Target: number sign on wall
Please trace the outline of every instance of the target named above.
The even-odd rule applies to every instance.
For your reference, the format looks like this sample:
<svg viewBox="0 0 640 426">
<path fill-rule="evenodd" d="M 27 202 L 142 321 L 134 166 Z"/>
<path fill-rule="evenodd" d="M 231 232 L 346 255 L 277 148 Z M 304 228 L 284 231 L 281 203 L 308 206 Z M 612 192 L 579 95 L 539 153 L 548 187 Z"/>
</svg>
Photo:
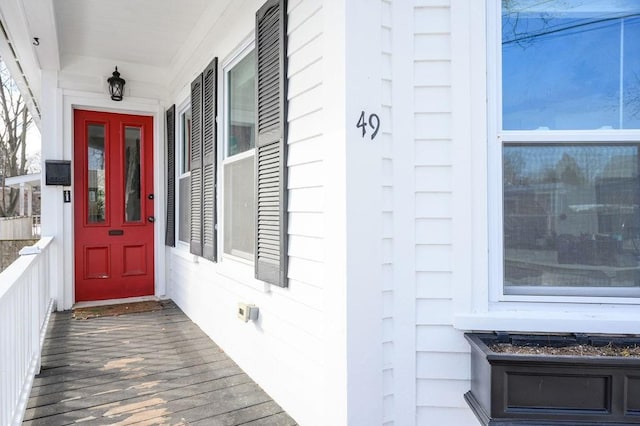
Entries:
<svg viewBox="0 0 640 426">
<path fill-rule="evenodd" d="M 365 111 L 361 111 L 361 113 L 357 122 L 356 127 L 361 129 L 362 133 L 362 139 L 366 136 L 368 131 L 372 132 L 371 133 L 370 138 L 372 141 L 377 135 L 380 128 L 380 119 L 378 115 L 374 113 L 369 114 L 367 120 L 366 117 Z M 366 129 L 370 126 L 370 130 Z"/>
</svg>

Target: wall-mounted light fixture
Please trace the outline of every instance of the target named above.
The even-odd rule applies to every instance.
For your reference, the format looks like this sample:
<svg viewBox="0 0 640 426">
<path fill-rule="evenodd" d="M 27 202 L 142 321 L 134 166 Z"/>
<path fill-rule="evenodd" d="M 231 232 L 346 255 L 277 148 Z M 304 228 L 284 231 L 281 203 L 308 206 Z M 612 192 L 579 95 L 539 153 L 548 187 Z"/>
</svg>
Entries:
<svg viewBox="0 0 640 426">
<path fill-rule="evenodd" d="M 123 93 L 125 82 L 125 80 L 121 78 L 116 66 L 114 71 L 111 77 L 107 79 L 109 86 L 109 91 L 111 95 L 111 99 L 115 101 L 121 101 L 123 98 Z"/>
</svg>

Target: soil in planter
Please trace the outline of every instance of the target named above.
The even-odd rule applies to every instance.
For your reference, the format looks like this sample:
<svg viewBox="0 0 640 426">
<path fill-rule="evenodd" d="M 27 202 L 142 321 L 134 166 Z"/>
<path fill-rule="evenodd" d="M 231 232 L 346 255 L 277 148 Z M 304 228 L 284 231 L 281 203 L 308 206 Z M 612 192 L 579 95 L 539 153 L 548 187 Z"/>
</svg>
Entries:
<svg viewBox="0 0 640 426">
<path fill-rule="evenodd" d="M 630 357 L 636 357 L 640 358 L 640 346 L 621 346 L 607 345 L 603 346 L 583 345 L 577 345 L 556 347 L 546 346 L 529 346 L 515 345 L 507 343 L 494 343 L 488 345 L 490 349 L 497 353 L 519 354 L 528 355 L 540 355 L 595 356 Z"/>
</svg>

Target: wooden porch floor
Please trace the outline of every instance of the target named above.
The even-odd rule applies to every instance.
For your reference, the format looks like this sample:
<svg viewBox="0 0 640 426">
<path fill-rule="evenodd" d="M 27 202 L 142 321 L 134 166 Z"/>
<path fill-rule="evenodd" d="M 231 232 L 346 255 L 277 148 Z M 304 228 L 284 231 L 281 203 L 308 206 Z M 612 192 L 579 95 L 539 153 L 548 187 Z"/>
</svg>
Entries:
<svg viewBox="0 0 640 426">
<path fill-rule="evenodd" d="M 35 379 L 25 416 L 25 425 L 62 425 L 79 423 L 86 425 L 237 425 L 291 426 L 296 423 L 172 302 L 163 302 L 165 307 L 162 311 L 80 320 L 74 320 L 70 311 L 52 314 L 43 351 L 41 372 Z"/>
</svg>

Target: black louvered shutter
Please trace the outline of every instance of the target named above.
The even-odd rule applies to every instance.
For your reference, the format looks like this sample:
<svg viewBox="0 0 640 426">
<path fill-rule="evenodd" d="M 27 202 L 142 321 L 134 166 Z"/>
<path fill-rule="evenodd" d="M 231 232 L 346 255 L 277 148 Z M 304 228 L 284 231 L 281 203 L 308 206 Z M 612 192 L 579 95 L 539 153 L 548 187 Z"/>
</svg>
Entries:
<svg viewBox="0 0 640 426">
<path fill-rule="evenodd" d="M 284 287 L 287 287 L 287 210 L 286 187 L 286 18 L 286 0 L 268 0 L 256 14 L 256 99 L 257 103 L 256 184 L 256 234 L 255 275 L 258 279 Z"/>
<path fill-rule="evenodd" d="M 216 260 L 216 162 L 216 127 L 217 108 L 216 104 L 217 94 L 217 57 L 212 60 L 203 73 L 203 106 L 202 115 L 203 119 L 202 140 L 202 146 L 203 164 L 202 168 L 203 182 L 203 192 L 202 196 L 203 208 L 203 257 L 212 260 Z"/>
<path fill-rule="evenodd" d="M 175 104 L 166 111 L 166 124 L 167 146 L 167 219 L 166 226 L 165 245 L 173 247 L 175 246 L 175 165 Z"/>
<path fill-rule="evenodd" d="M 201 73 L 191 84 L 191 104 L 192 114 L 191 137 L 191 192 L 190 196 L 191 210 L 190 237 L 190 253 L 201 256 L 203 252 L 202 243 L 202 186 L 203 188 L 202 176 L 202 85 L 203 77 Z"/>
</svg>

